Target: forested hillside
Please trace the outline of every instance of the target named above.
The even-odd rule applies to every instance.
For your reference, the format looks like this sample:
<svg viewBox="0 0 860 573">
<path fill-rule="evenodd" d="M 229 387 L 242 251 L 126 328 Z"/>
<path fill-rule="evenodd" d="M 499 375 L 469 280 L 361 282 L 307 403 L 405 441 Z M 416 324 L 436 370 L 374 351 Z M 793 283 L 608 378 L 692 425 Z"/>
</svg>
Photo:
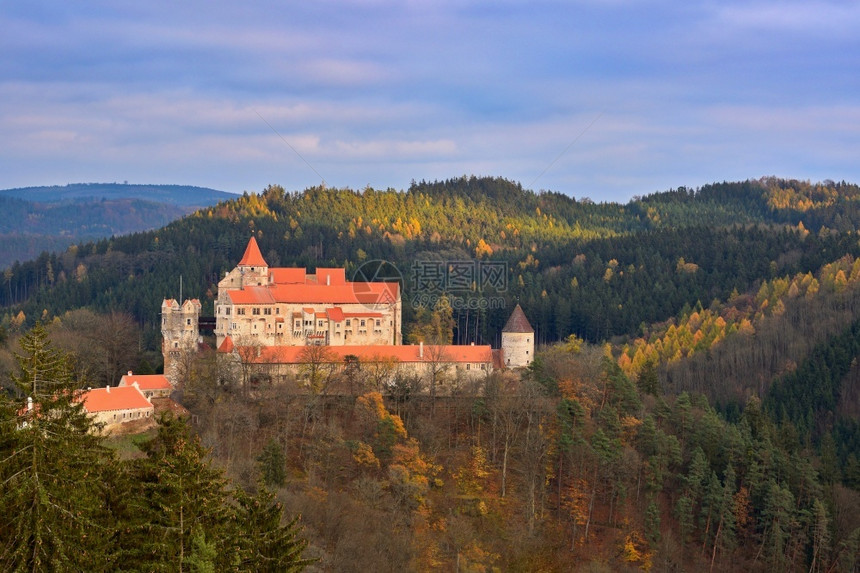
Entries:
<svg viewBox="0 0 860 573">
<path fill-rule="evenodd" d="M 498 344 L 499 331 L 516 303 L 522 304 L 541 344 L 535 364 L 527 372 L 496 375 L 471 386 L 451 380 L 451 394 L 430 400 L 415 379 L 382 388 L 369 370 L 330 373 L 325 392 L 304 392 L 299 384 L 246 391 L 205 355 L 190 372 L 180 398 L 200 419 L 196 431 L 231 478 L 246 489 L 264 478 L 290 512 L 302 513 L 312 554 L 329 570 L 369 569 L 383 557 L 397 570 L 567 570 L 572 563 L 593 569 L 854 571 L 860 560 L 860 372 L 857 355 L 860 350 L 860 188 L 853 184 L 766 179 L 671 190 L 621 204 L 599 204 L 557 193 L 534 193 L 501 178 L 470 178 L 414 183 L 407 191 L 314 188 L 294 193 L 275 186 L 200 210 L 161 229 L 81 244 L 6 268 L 0 293 L 3 309 L 0 363 L 10 364 L 15 340 L 38 320 L 49 323 L 52 340 L 84 357 L 73 363 L 77 377 L 107 381 L 126 368 L 157 369 L 161 299 L 180 296 L 199 297 L 210 314 L 218 278 L 237 263 L 251 234 L 271 266 L 341 266 L 349 277 L 371 275 L 384 260 L 402 276 L 406 332 L 441 293 L 454 307 L 454 341 Z M 483 280 L 483 268 L 504 269 L 503 280 Z M 472 268 L 471 281 L 453 281 L 453 269 Z M 442 283 L 428 283 L 426 272 L 441 272 Z M 115 346 L 134 346 L 138 351 L 122 355 Z"/>
<path fill-rule="evenodd" d="M 197 187 L 168 185 L 74 184 L 60 187 L 36 187 L 0 190 L 0 239 L 4 247 L 0 255 L 0 267 L 35 258 L 43 251 L 62 251 L 72 244 L 101 238 L 159 228 L 195 210 L 233 197 L 228 193 Z"/>
<path fill-rule="evenodd" d="M 401 271 L 409 298 L 417 261 L 497 261 L 507 265 L 507 282 L 492 292 L 482 292 L 480 283 L 456 293 L 464 307 L 474 307 L 473 299 L 500 296 L 508 309 L 516 299 L 527 309 L 541 341 L 550 342 L 574 333 L 592 341 L 634 332 L 641 325 L 668 319 L 683 307 L 756 289 L 760 280 L 813 270 L 858 247 L 848 234 L 824 230 L 820 223 L 833 201 L 814 203 L 816 186 L 796 183 L 792 196 L 812 196 L 806 210 L 768 205 L 770 195 L 782 191 L 787 182 L 773 181 L 711 185 L 694 192 L 683 189 L 655 195 L 625 205 L 598 204 L 553 193 L 534 194 L 502 179 L 463 178 L 439 183 L 416 183 L 407 191 L 312 189 L 290 194 L 277 186 L 202 210 L 163 229 L 74 246 L 63 253 L 40 255 L 36 260 L 7 268 L 0 293 L 0 304 L 7 308 L 20 307 L 31 322 L 45 311 L 50 317 L 80 306 L 129 310 L 144 325 L 154 322 L 162 296 L 178 296 L 179 275 L 184 277 L 187 295 L 210 301 L 217 277 L 236 263 L 249 235 L 254 233 L 271 265 L 345 266 L 349 276 L 365 261 L 382 259 L 393 263 Z M 504 310 L 479 309 L 478 316 L 461 317 L 460 339 L 493 342 L 505 317 Z M 802 218 L 803 213 L 815 214 L 815 225 Z"/>
</svg>

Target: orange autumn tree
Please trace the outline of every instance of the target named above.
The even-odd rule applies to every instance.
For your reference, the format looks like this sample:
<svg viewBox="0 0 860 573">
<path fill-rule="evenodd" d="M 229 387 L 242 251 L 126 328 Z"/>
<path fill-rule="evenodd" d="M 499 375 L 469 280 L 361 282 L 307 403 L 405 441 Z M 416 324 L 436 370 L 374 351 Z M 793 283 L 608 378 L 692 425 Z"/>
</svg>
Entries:
<svg viewBox="0 0 860 573">
<path fill-rule="evenodd" d="M 407 433 L 400 417 L 392 414 L 385 407 L 380 392 L 373 391 L 358 397 L 354 409 L 363 440 L 358 443 L 353 452 L 355 460 L 361 465 L 365 465 L 379 467 L 379 461 L 387 462 L 391 460 L 394 445 L 398 442 L 407 438 Z"/>
</svg>

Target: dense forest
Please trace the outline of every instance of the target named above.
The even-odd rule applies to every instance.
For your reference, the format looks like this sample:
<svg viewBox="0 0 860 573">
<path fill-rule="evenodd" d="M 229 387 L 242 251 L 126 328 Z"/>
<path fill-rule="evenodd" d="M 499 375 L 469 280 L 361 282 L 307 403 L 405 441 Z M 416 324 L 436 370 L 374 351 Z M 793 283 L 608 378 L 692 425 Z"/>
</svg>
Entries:
<svg viewBox="0 0 860 573">
<path fill-rule="evenodd" d="M 308 391 L 296 383 L 248 390 L 204 352 L 176 396 L 194 415 L 199 457 L 208 459 L 236 489 L 221 505 L 240 508 L 245 491 L 259 491 L 287 511 L 278 526 L 296 526 L 288 516 L 300 514 L 312 570 L 362 570 L 385 564 L 392 570 L 754 570 L 855 571 L 860 559 L 860 304 L 860 188 L 853 184 L 768 178 L 657 193 L 619 205 L 548 192 L 535 193 L 505 179 L 465 177 L 441 182 L 414 182 L 406 191 L 313 188 L 293 193 L 276 186 L 207 207 L 160 229 L 78 245 L 6 268 L 1 287 L 0 359 L 9 403 L 21 403 L 19 344 L 40 321 L 52 343 L 70 353 L 69 374 L 81 384 L 105 385 L 126 369 L 158 371 L 159 313 L 162 297 L 187 297 L 199 297 L 210 314 L 218 278 L 237 263 L 251 234 L 271 266 L 343 266 L 351 278 L 391 268 L 402 278 L 405 326 L 418 329 L 440 295 L 453 307 L 453 340 L 498 345 L 500 330 L 515 304 L 521 304 L 535 330 L 540 349 L 532 368 L 471 383 L 451 378 L 443 395 L 429 397 L 420 380 L 405 378 L 383 387 L 371 368 L 328 373 L 324 388 Z M 225 548 L 237 532 L 219 529 L 201 541 Z M 148 458 L 152 445 L 131 453 L 130 468 Z M 501 269 L 503 278 L 487 279 L 481 269 Z M 441 281 L 428 286 L 427 270 L 441 273 Z"/>
</svg>

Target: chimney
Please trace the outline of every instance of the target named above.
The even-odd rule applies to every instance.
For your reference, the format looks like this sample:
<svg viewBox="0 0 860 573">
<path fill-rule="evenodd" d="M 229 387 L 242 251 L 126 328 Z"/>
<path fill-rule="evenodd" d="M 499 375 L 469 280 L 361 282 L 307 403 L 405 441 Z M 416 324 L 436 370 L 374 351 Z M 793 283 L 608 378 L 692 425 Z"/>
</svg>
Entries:
<svg viewBox="0 0 860 573">
<path fill-rule="evenodd" d="M 327 273 L 326 276 L 326 286 L 330 286 L 330 280 L 331 276 L 330 273 Z"/>
<path fill-rule="evenodd" d="M 137 389 L 139 389 L 138 381 L 137 383 L 136 381 L 132 383 L 133 384 L 131 385 Z"/>
<path fill-rule="evenodd" d="M 470 343 L 470 346 L 475 346 L 475 342 L 474 341 Z"/>
<path fill-rule="evenodd" d="M 132 376 L 133 374 L 133 373 L 130 369 L 128 372 L 128 376 Z"/>
<path fill-rule="evenodd" d="M 29 412 L 33 410 L 33 400 L 31 396 L 28 396 L 27 401 L 27 411 Z"/>
<path fill-rule="evenodd" d="M 422 340 L 419 344 L 419 358 L 422 358 L 423 360 L 424 352 L 424 344 Z"/>
<path fill-rule="evenodd" d="M 110 387 L 108 384 L 106 387 L 106 392 L 109 393 L 110 393 Z"/>
</svg>

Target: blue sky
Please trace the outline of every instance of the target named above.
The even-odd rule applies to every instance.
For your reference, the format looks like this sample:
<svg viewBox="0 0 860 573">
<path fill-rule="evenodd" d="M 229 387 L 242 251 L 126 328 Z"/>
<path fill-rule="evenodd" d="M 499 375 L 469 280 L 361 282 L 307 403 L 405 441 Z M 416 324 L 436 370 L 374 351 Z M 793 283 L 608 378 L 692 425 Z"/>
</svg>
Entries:
<svg viewBox="0 0 860 573">
<path fill-rule="evenodd" d="M 451 2 L 327 1 L 301 2 L 150 1 L 137 3 L 33 1 L 0 4 L 0 188 L 83 182 L 175 183 L 206 186 L 234 192 L 259 191 L 272 182 L 296 191 L 322 182 L 335 187 L 405 189 L 412 180 L 443 179 L 467 174 L 502 176 L 535 190 L 547 189 L 600 201 L 619 201 L 670 188 L 773 175 L 803 179 L 860 182 L 860 6 L 857 2 L 691 1 Z"/>
</svg>

